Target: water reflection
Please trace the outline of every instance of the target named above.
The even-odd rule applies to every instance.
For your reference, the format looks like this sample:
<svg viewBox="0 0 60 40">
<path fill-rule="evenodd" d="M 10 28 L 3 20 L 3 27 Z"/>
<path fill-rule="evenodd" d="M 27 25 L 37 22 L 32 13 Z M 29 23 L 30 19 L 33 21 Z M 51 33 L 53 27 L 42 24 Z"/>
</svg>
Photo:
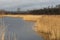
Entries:
<svg viewBox="0 0 60 40">
<path fill-rule="evenodd" d="M 11 37 L 11 40 L 13 40 L 12 37 L 13 39 L 12 32 L 14 32 L 15 33 L 17 37 L 15 38 L 18 40 L 43 40 L 41 37 L 37 36 L 37 35 L 32 29 L 33 25 L 34 27 L 34 22 L 29 22 L 25 21 L 21 18 L 16 18 L 8 17 L 4 17 L 3 20 L 6 26 L 8 26 L 7 30 L 9 31 L 6 31 L 6 35 L 5 39 L 7 40 L 9 39 L 7 39 L 9 34 Z M 1 17 L 0 20 L 1 22 Z M 9 33 L 10 31 L 10 34 Z"/>
</svg>

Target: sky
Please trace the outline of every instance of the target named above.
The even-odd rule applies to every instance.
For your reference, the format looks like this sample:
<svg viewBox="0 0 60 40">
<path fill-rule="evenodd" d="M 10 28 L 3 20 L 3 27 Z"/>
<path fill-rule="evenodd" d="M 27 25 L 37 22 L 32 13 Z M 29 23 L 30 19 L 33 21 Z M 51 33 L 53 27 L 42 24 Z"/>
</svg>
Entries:
<svg viewBox="0 0 60 40">
<path fill-rule="evenodd" d="M 33 9 L 37 9 L 46 7 L 50 6 L 54 5 L 52 6 L 59 4 L 60 4 L 60 0 L 0 0 L 0 9 L 4 9 L 11 10 L 16 10 L 17 8 L 21 8 L 21 10 L 26 10 L 29 9 L 27 10 Z"/>
</svg>

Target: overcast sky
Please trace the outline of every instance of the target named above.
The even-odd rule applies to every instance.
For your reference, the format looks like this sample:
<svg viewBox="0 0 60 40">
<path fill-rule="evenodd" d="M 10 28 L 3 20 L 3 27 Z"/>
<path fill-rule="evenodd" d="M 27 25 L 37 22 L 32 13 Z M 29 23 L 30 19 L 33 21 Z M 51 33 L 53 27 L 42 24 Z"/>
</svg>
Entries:
<svg viewBox="0 0 60 40">
<path fill-rule="evenodd" d="M 38 9 L 43 7 L 47 7 L 53 5 L 60 4 L 60 0 L 0 0 L 0 9 L 9 9 L 7 10 L 12 9 L 13 10 L 19 7 L 20 8 L 23 10 L 28 9 Z"/>
</svg>

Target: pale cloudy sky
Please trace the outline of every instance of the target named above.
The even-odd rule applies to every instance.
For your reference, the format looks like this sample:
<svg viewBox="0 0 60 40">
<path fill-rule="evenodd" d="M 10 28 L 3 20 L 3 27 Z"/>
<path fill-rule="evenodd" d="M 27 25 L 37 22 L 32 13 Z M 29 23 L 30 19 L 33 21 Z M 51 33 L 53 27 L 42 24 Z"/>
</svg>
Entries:
<svg viewBox="0 0 60 40">
<path fill-rule="evenodd" d="M 50 6 L 53 5 L 60 4 L 60 0 L 0 0 L 0 9 L 9 9 L 7 10 L 11 9 L 10 10 L 12 9 L 13 10 L 19 7 L 20 8 L 23 10 L 30 9 L 37 9 Z"/>
</svg>

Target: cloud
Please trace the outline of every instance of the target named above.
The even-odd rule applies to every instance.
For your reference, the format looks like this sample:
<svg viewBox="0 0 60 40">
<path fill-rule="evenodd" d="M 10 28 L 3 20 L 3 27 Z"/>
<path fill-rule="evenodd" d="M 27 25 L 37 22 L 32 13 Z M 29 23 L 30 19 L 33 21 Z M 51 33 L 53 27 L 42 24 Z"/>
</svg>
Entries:
<svg viewBox="0 0 60 40">
<path fill-rule="evenodd" d="M 34 8 L 35 7 L 36 8 L 43 6 L 46 6 L 54 4 L 55 6 L 55 4 L 59 4 L 60 2 L 60 0 L 0 0 L 0 8 L 11 8 L 20 7 L 25 9 L 26 8 L 31 8 L 31 7 Z M 33 6 L 33 7 L 32 7 L 32 6 Z"/>
</svg>

